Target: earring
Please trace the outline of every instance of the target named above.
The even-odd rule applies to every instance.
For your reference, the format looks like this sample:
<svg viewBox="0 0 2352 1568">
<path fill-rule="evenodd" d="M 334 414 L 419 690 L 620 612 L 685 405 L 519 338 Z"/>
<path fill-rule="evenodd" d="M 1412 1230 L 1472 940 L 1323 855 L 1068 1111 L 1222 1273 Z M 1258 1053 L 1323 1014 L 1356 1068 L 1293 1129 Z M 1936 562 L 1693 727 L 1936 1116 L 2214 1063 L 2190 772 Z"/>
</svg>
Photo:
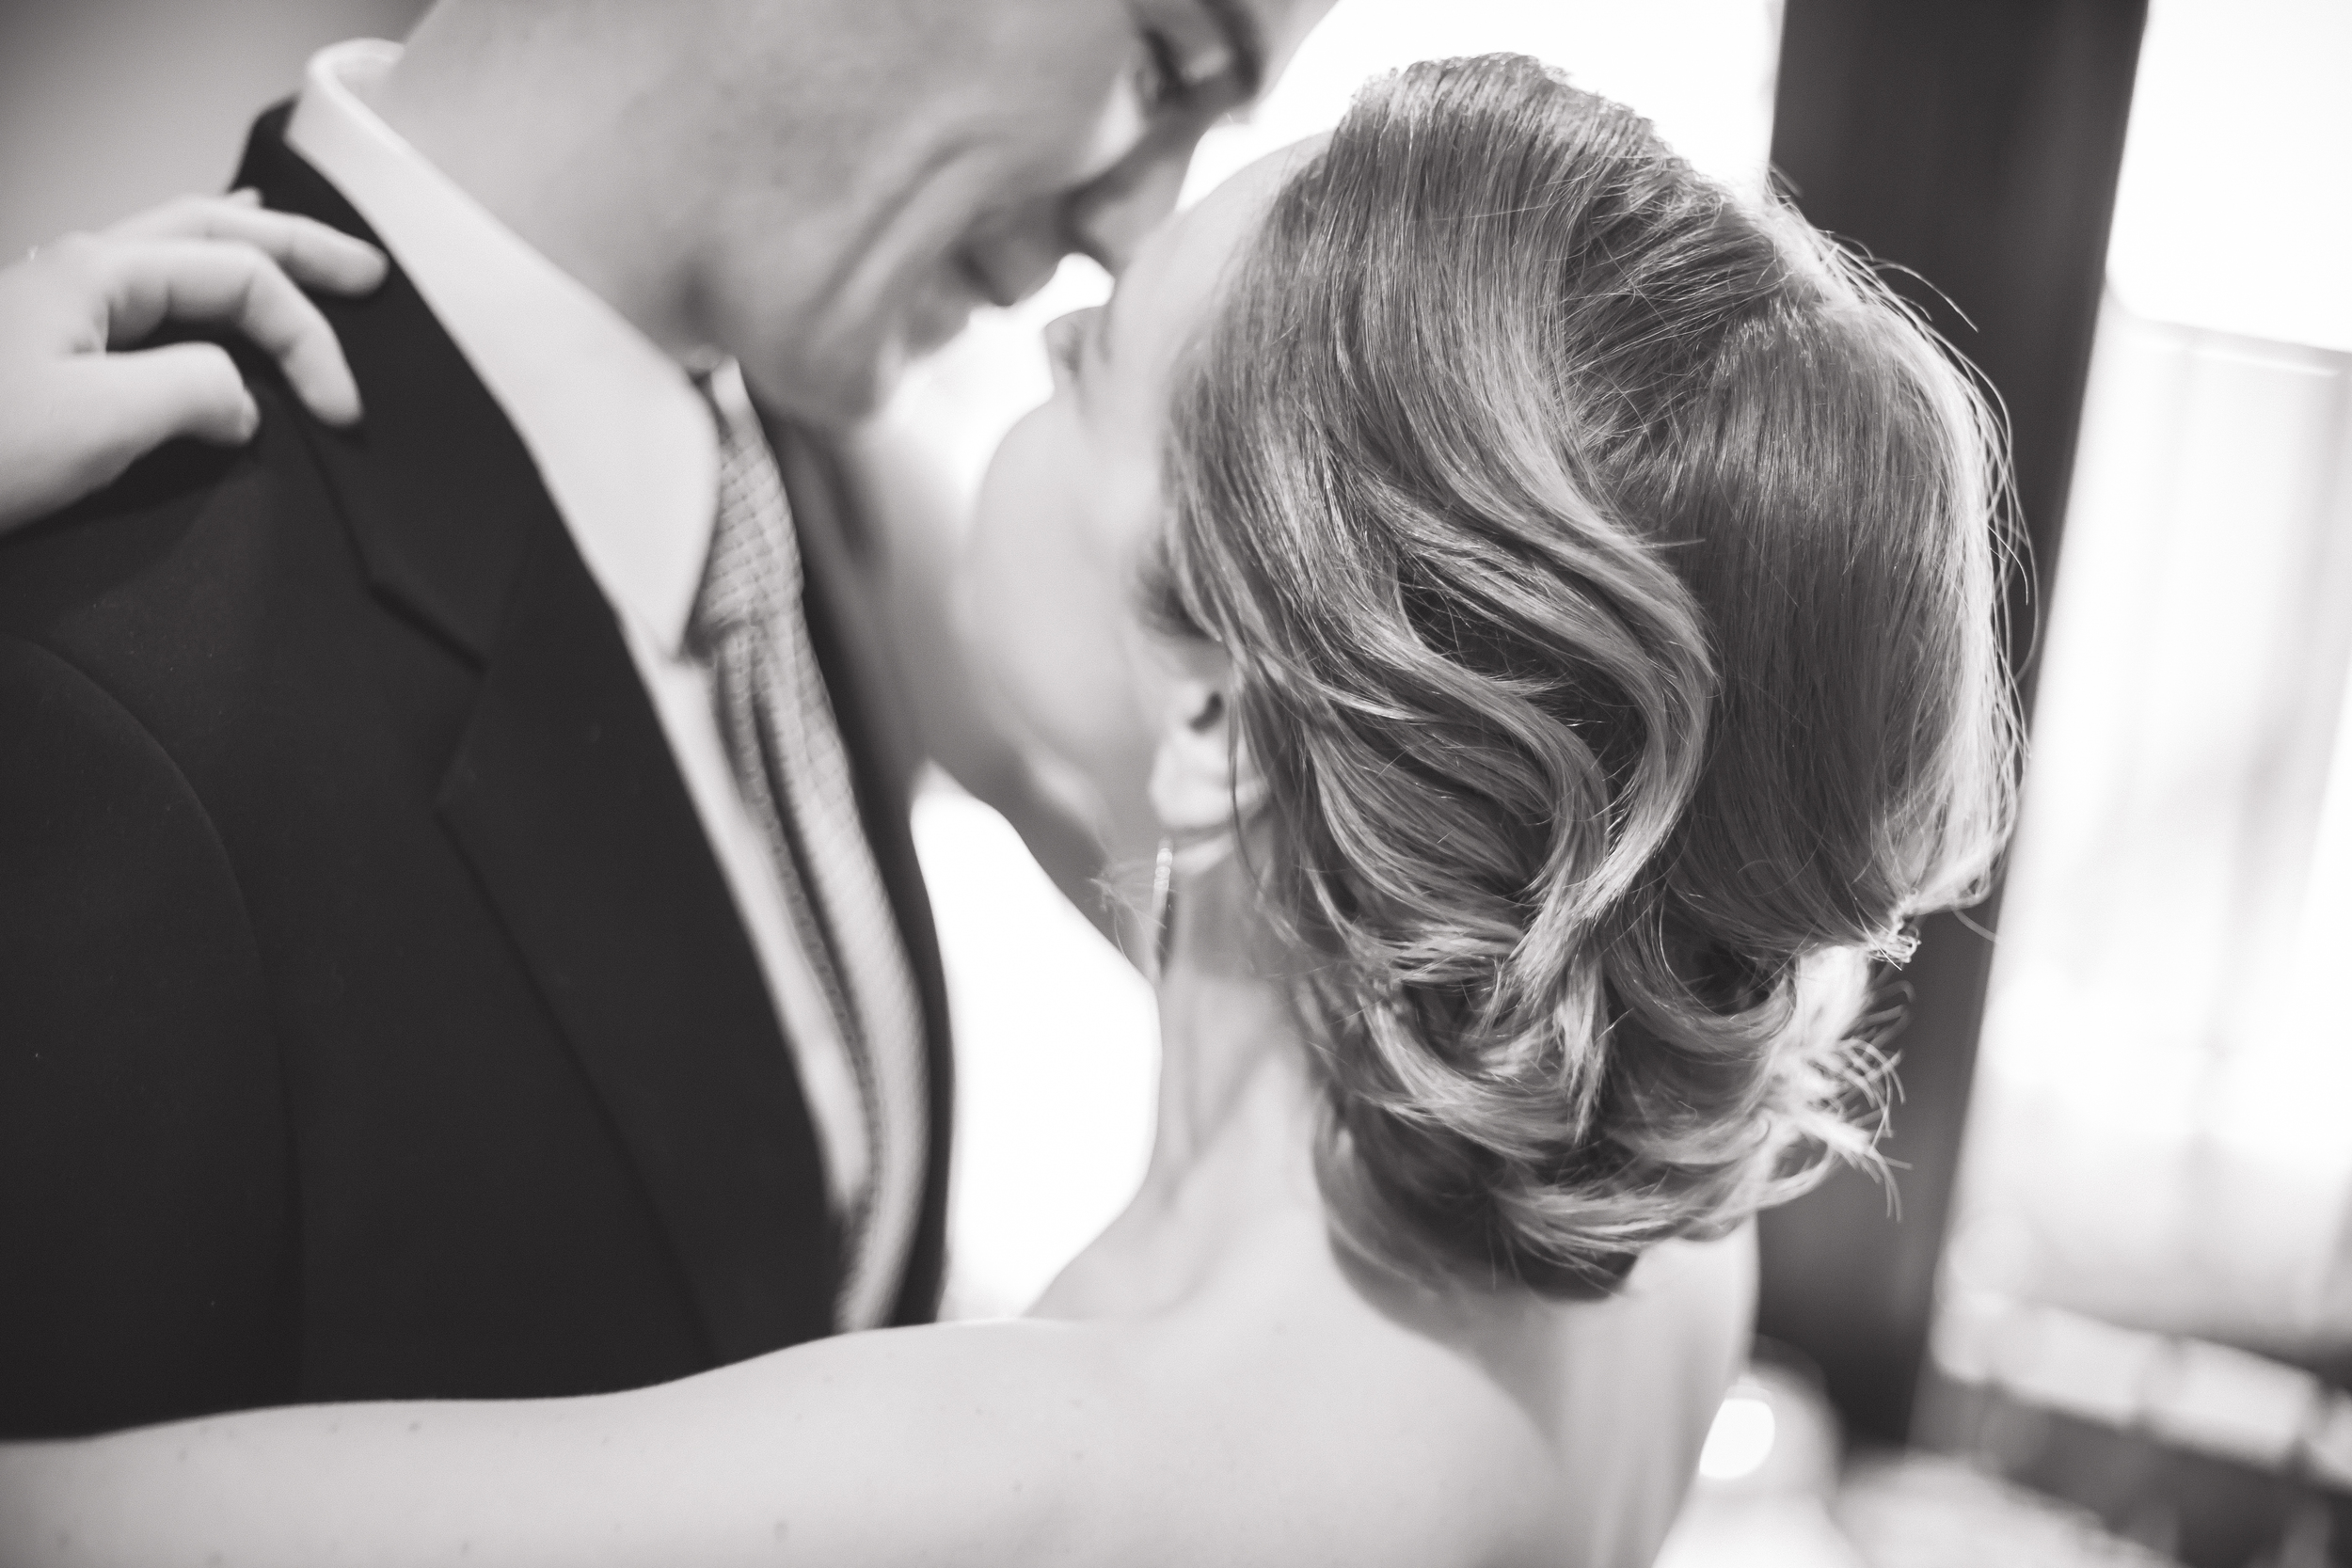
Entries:
<svg viewBox="0 0 2352 1568">
<path fill-rule="evenodd" d="M 1175 861 L 1175 846 L 1172 837 L 1162 836 L 1156 852 L 1150 905 L 1150 920 L 1152 948 L 1152 980 L 1156 983 L 1165 976 L 1173 941 L 1173 901 Z"/>
</svg>

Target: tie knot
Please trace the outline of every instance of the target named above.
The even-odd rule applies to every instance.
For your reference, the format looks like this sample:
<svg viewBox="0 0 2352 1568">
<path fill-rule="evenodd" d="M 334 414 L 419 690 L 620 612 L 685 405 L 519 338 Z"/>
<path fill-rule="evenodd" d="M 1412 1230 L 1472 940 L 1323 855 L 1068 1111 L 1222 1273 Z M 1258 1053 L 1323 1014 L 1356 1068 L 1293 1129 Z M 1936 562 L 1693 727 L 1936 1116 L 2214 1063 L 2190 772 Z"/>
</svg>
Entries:
<svg viewBox="0 0 2352 1568">
<path fill-rule="evenodd" d="M 689 646 L 704 655 L 739 634 L 771 626 L 778 616 L 795 611 L 802 586 L 799 556 L 787 499 L 772 452 L 731 362 L 695 379 L 714 415 L 720 443 L 716 513 L 708 555 L 688 627 Z"/>
</svg>

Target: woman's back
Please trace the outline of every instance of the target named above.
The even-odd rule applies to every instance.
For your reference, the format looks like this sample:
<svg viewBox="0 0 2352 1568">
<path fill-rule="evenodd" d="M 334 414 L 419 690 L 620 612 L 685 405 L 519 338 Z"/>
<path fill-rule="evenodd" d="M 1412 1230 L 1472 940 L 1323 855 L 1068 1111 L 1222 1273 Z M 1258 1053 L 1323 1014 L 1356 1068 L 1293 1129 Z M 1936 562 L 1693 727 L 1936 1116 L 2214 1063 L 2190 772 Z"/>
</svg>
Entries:
<svg viewBox="0 0 2352 1568">
<path fill-rule="evenodd" d="M 1406 1278 L 1338 1245 L 1311 1161 L 1320 1105 L 1297 1023 L 1273 990 L 1251 987 L 1216 960 L 1246 889 L 1231 859 L 1186 884 L 1173 945 L 1197 956 L 1165 980 L 1160 1126 L 1152 1167 L 1134 1204 L 1057 1279 L 1032 1315 L 1112 1327 L 1138 1375 L 1158 1456 L 1146 1487 L 1113 1512 L 1118 1538 L 1099 1542 L 1104 1559 L 1136 1561 L 1136 1538 L 1184 1541 L 1217 1562 L 1627 1565 L 1648 1563 L 1678 1507 L 1713 1414 L 1745 1355 L 1752 1324 L 1755 1262 L 1752 1227 L 1708 1242 L 1671 1242 L 1648 1252 L 1615 1294 L 1595 1301 L 1549 1301 L 1507 1279 L 1433 1285 Z M 1267 1540 L 1264 1521 L 1289 1514 L 1301 1522 L 1303 1539 Z M 1220 1508 L 1237 1528 L 1234 1539 L 1203 1543 L 1200 1532 Z M 1185 1516 L 1145 1526 L 1163 1508 Z"/>
</svg>

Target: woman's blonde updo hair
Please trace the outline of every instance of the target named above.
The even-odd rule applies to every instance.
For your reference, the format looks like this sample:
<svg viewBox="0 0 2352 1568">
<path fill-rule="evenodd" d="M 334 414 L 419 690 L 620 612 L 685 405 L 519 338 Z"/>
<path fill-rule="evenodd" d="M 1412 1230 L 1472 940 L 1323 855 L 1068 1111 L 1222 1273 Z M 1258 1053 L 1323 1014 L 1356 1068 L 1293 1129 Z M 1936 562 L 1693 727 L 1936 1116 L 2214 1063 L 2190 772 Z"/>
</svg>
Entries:
<svg viewBox="0 0 2352 1568">
<path fill-rule="evenodd" d="M 1358 1249 L 1420 1277 L 1516 1280 L 1555 1296 L 1605 1291 L 1659 1239 L 1720 1232 L 1871 1140 L 1851 1119 L 1877 1058 L 1856 1034 L 1870 958 L 1905 956 L 1907 921 L 1979 889 L 2009 823 L 2015 726 L 2000 650 L 1996 428 L 1970 380 L 1878 282 L 1780 204 L 1739 199 L 1672 155 L 1645 120 L 1520 56 L 1423 63 L 1367 87 L 1324 149 L 1287 179 L 1180 378 L 1168 461 L 1172 512 L 1152 587 L 1164 610 L 1231 653 L 1242 743 L 1266 779 L 1265 899 L 1299 944 L 1330 1114 L 1321 1178 L 1341 1231 Z"/>
</svg>

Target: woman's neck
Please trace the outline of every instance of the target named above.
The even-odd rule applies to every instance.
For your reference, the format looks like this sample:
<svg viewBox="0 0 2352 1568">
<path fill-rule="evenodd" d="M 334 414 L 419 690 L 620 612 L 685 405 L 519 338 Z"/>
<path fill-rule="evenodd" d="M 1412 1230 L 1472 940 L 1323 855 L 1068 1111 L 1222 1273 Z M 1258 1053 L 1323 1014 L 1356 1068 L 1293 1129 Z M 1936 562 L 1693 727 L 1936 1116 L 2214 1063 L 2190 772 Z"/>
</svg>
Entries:
<svg viewBox="0 0 2352 1568">
<path fill-rule="evenodd" d="M 1218 1267 L 1248 1249 L 1244 1233 L 1280 1234 L 1293 1246 L 1304 1227 L 1319 1232 L 1323 1222 L 1311 1159 L 1316 1103 L 1307 1038 L 1279 966 L 1280 945 L 1271 937 L 1240 856 L 1229 854 L 1216 863 L 1180 879 L 1169 917 L 1175 922 L 1168 968 L 1160 978 L 1161 1066 L 1154 1143 L 1143 1183 L 1127 1210 L 1063 1275 L 1033 1311 L 1049 1317 L 1086 1317 L 1154 1311 L 1202 1288 Z"/>
<path fill-rule="evenodd" d="M 1243 852 L 1229 847 L 1188 874 L 1180 863 L 1170 899 L 1167 969 L 1157 983 L 1163 1059 L 1152 1174 L 1180 1179 L 1230 1132 L 1253 1096 L 1264 1097 L 1278 1079 L 1303 1086 L 1308 1045 L 1290 988 L 1281 977 L 1281 951 L 1262 911 Z"/>
</svg>

